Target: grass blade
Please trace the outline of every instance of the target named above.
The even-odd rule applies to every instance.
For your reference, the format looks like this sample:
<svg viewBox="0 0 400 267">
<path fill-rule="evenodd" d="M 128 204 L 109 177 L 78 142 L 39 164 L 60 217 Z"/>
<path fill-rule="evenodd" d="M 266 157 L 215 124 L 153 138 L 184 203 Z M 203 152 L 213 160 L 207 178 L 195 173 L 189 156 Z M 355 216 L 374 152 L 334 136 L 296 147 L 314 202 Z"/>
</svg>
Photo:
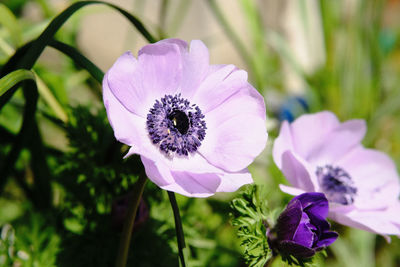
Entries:
<svg viewBox="0 0 400 267">
<path fill-rule="evenodd" d="M 94 64 L 88 59 L 84 56 L 76 49 L 75 48 L 64 43 L 60 42 L 56 40 L 53 40 L 48 44 L 52 47 L 58 50 L 66 55 L 72 59 L 77 65 L 86 70 L 90 73 L 92 77 L 98 81 L 100 83 L 101 83 L 104 75 L 103 71 L 101 70 Z"/>
<path fill-rule="evenodd" d="M 23 69 L 22 69 L 17 70 L 12 72 L 0 79 L 0 97 L 4 94 L 9 90 L 21 82 L 27 80 L 31 80 L 35 81 L 35 74 L 31 71 Z"/>
</svg>

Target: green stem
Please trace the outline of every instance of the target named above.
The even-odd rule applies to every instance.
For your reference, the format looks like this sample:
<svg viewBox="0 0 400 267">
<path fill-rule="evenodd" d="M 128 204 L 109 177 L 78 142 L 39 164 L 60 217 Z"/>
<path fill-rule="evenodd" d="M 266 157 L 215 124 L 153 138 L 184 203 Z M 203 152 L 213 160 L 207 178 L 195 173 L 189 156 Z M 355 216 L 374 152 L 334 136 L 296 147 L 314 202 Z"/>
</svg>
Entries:
<svg viewBox="0 0 400 267">
<path fill-rule="evenodd" d="M 182 267 L 186 266 L 184 257 L 183 250 L 186 246 L 185 242 L 184 237 L 183 229 L 178 206 L 176 201 L 175 194 L 172 192 L 168 191 L 168 194 L 174 216 L 176 233 L 177 237 L 178 248 L 179 252 L 179 256 Z"/>
<path fill-rule="evenodd" d="M 134 186 L 131 198 L 130 204 L 125 220 L 122 233 L 117 257 L 115 267 L 125 267 L 126 265 L 131 238 L 133 227 L 135 221 L 136 215 L 140 201 L 147 179 L 146 175 L 143 173 L 141 173 L 138 180 Z"/>
<path fill-rule="evenodd" d="M 272 266 L 272 264 L 276 258 L 276 256 L 272 256 L 272 257 L 268 259 L 264 266 L 264 267 L 268 267 Z"/>
</svg>

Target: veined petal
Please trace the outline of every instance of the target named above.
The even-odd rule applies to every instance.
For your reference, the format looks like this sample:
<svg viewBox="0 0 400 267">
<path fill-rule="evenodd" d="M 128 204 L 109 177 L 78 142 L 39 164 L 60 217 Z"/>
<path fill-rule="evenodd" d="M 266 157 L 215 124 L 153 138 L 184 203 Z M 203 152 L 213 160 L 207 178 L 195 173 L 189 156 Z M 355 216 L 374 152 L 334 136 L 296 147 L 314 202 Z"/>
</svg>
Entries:
<svg viewBox="0 0 400 267">
<path fill-rule="evenodd" d="M 183 62 L 184 66 L 183 71 L 183 76 L 180 91 L 181 89 L 182 96 L 186 98 L 191 99 L 194 94 L 203 80 L 205 79 L 209 69 L 209 55 L 208 50 L 204 43 L 199 40 L 193 40 L 190 45 L 190 49 L 188 53 L 184 55 Z"/>
<path fill-rule="evenodd" d="M 319 113 L 302 115 L 292 123 L 290 125 L 290 129 L 294 148 L 298 154 L 302 157 L 307 160 L 312 153 L 314 151 L 323 144 L 327 135 L 334 129 L 338 127 L 341 124 L 333 113 L 326 111 L 324 111 Z"/>
<path fill-rule="evenodd" d="M 318 191 L 318 184 L 314 175 L 308 168 L 307 163 L 303 162 L 300 158 L 295 156 L 291 151 L 285 151 L 282 156 L 282 171 L 286 178 L 290 183 L 294 187 L 301 189 L 307 192 L 311 192 Z"/>
<path fill-rule="evenodd" d="M 315 146 L 313 150 L 310 150 L 307 160 L 311 163 L 320 165 L 328 163 L 333 164 L 348 153 L 354 148 L 358 146 L 363 138 L 365 134 L 366 130 L 366 125 L 364 120 L 350 120 L 340 124 L 335 128 L 324 138 L 319 146 Z"/>
<path fill-rule="evenodd" d="M 283 121 L 280 129 L 279 136 L 274 140 L 273 151 L 272 153 L 275 164 L 281 169 L 282 167 L 282 156 L 284 152 L 288 150 L 293 151 L 294 151 L 293 140 L 293 138 L 291 132 L 291 126 L 290 126 L 288 121 Z"/>
<path fill-rule="evenodd" d="M 206 197 L 215 194 L 216 191 L 221 182 L 221 180 L 219 176 L 213 173 L 196 173 L 175 171 L 172 174 L 175 180 L 175 183 L 182 187 L 185 191 L 184 195 L 191 196 L 198 196 L 196 197 L 202 196 Z"/>
<path fill-rule="evenodd" d="M 385 154 L 379 151 L 371 149 L 365 149 L 361 145 L 354 149 L 340 160 L 337 164 L 345 169 L 353 179 L 355 187 L 358 189 L 354 204 L 358 209 L 369 210 L 385 208 L 394 203 L 398 202 L 398 197 L 400 193 L 400 189 L 399 178 L 396 167 L 392 159 Z"/>
<path fill-rule="evenodd" d="M 330 112 L 325 111 L 320 113 L 304 115 L 293 122 L 290 126 L 290 135 L 292 138 L 292 145 L 297 154 L 298 154 L 307 161 L 314 164 L 320 164 L 333 163 L 360 143 L 365 134 L 366 130 L 365 122 L 362 120 L 352 120 L 342 123 L 340 123 L 334 114 Z M 282 139 L 288 139 L 289 135 L 288 130 L 284 128 Z M 290 149 L 291 145 L 286 145 Z M 282 138 L 279 135 L 278 139 Z M 280 151 L 284 151 L 282 148 Z"/>
<path fill-rule="evenodd" d="M 385 235 L 400 235 L 400 225 L 398 222 L 394 222 L 392 218 L 389 217 L 390 213 L 387 212 L 387 210 L 365 211 L 354 210 L 347 213 L 341 213 L 333 212 L 328 215 L 331 219 L 348 226 L 361 229 L 370 232 Z M 400 210 L 396 211 L 400 213 Z"/>
<path fill-rule="evenodd" d="M 117 140 L 123 143 L 131 146 L 135 146 L 141 143 L 142 137 L 142 133 L 145 123 L 144 119 L 131 112 L 122 105 L 113 94 L 110 89 L 108 85 L 108 72 L 103 79 L 103 99 L 105 107 L 107 111 L 107 116 L 110 123 L 114 131 L 114 134 Z"/>
<path fill-rule="evenodd" d="M 215 72 L 209 73 L 199 86 L 192 98 L 193 102 L 200 106 L 201 110 L 205 114 L 218 106 L 226 100 L 233 95 L 247 84 L 247 74 L 245 71 L 239 70 L 233 65 L 226 65 L 221 68 L 217 69 Z"/>
<path fill-rule="evenodd" d="M 141 69 L 138 69 L 138 63 L 134 56 L 129 51 L 120 56 L 111 68 L 107 72 L 104 80 L 107 81 L 107 85 L 110 89 L 112 93 L 120 103 L 119 104 L 123 106 L 132 113 L 145 118 L 149 107 L 152 101 L 149 96 L 152 93 L 147 91 L 142 87 L 142 80 L 138 73 Z"/>
<path fill-rule="evenodd" d="M 165 95 L 176 93 L 181 83 L 183 71 L 182 52 L 183 46 L 179 45 L 173 39 L 169 42 L 165 41 L 154 44 L 145 45 L 139 52 L 138 57 L 138 67 L 141 80 L 141 87 L 147 92 L 154 92 L 153 94 L 157 96 L 157 99 Z"/>
<path fill-rule="evenodd" d="M 216 193 L 222 179 L 215 173 L 193 173 L 189 171 L 173 171 L 163 162 L 156 162 L 145 157 L 141 156 L 142 161 L 149 179 L 163 189 L 175 192 L 190 197 L 207 197 Z"/>
<path fill-rule="evenodd" d="M 212 164 L 227 171 L 238 171 L 247 167 L 264 148 L 267 140 L 268 135 L 266 130 L 264 101 L 261 95 L 255 89 L 248 85 L 210 112 L 206 113 L 205 117 L 207 124 L 207 134 L 202 144 L 199 148 L 199 152 Z"/>
<path fill-rule="evenodd" d="M 250 184 L 254 182 L 251 175 L 246 168 L 243 170 L 238 172 L 232 173 L 225 172 L 222 174 L 220 174 L 221 179 L 221 183 L 218 188 L 216 192 L 233 192 L 237 190 L 242 186 L 246 184 Z"/>
</svg>

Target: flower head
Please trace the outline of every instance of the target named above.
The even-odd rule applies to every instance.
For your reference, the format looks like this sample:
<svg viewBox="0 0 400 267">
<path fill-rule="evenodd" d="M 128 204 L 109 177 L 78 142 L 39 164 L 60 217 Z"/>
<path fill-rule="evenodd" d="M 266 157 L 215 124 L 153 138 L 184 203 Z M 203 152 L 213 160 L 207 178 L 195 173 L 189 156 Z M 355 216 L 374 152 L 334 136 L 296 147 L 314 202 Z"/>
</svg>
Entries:
<svg viewBox="0 0 400 267">
<path fill-rule="evenodd" d="M 385 235 L 400 235 L 400 204 L 398 199 L 400 190 L 399 179 L 395 164 L 386 154 L 372 149 L 367 149 L 360 145 L 366 131 L 365 121 L 361 120 L 352 120 L 340 123 L 333 113 L 327 111 L 314 114 L 303 115 L 291 124 L 283 122 L 279 135 L 274 144 L 273 153 L 274 161 L 293 187 L 281 185 L 281 189 L 288 193 L 296 195 L 305 192 L 324 192 L 330 204 L 329 217 L 342 224 Z"/>
<path fill-rule="evenodd" d="M 318 251 L 332 244 L 338 237 L 338 233 L 330 231 L 330 226 L 326 219 L 329 209 L 327 200 L 323 193 L 314 193 L 304 193 L 292 199 L 288 204 L 286 208 L 280 215 L 274 230 L 275 233 L 268 233 L 269 241 L 271 245 L 272 249 L 279 251 L 282 255 L 291 255 L 297 258 L 307 258 L 311 257 Z"/>
<path fill-rule="evenodd" d="M 245 169 L 263 149 L 267 141 L 265 106 L 263 98 L 247 81 L 247 73 L 231 65 L 210 65 L 208 51 L 201 41 L 192 41 L 189 49 L 185 41 L 176 39 L 167 39 L 144 47 L 139 51 L 137 59 L 129 52 L 121 56 L 107 72 L 103 81 L 103 98 L 109 120 L 116 138 L 121 142 L 131 147 L 127 155 L 140 154 L 147 176 L 161 188 L 194 197 L 206 197 L 218 192 L 233 192 L 241 186 L 252 182 L 251 174 Z"/>
</svg>

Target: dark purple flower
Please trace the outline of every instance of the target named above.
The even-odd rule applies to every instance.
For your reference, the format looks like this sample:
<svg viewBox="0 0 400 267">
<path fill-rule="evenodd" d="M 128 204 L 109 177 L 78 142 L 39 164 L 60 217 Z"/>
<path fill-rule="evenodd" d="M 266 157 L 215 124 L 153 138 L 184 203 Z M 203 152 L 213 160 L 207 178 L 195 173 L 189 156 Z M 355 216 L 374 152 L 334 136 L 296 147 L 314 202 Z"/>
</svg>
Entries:
<svg viewBox="0 0 400 267">
<path fill-rule="evenodd" d="M 332 244 L 338 237 L 338 233 L 330 231 L 330 225 L 326 220 L 329 210 L 328 201 L 323 193 L 312 192 L 302 194 L 292 199 L 288 204 L 286 208 L 279 217 L 273 233 L 268 233 L 269 240 L 273 250 L 276 250 L 284 255 L 291 255 L 297 258 L 307 258 L 311 257 L 318 251 Z"/>
</svg>

